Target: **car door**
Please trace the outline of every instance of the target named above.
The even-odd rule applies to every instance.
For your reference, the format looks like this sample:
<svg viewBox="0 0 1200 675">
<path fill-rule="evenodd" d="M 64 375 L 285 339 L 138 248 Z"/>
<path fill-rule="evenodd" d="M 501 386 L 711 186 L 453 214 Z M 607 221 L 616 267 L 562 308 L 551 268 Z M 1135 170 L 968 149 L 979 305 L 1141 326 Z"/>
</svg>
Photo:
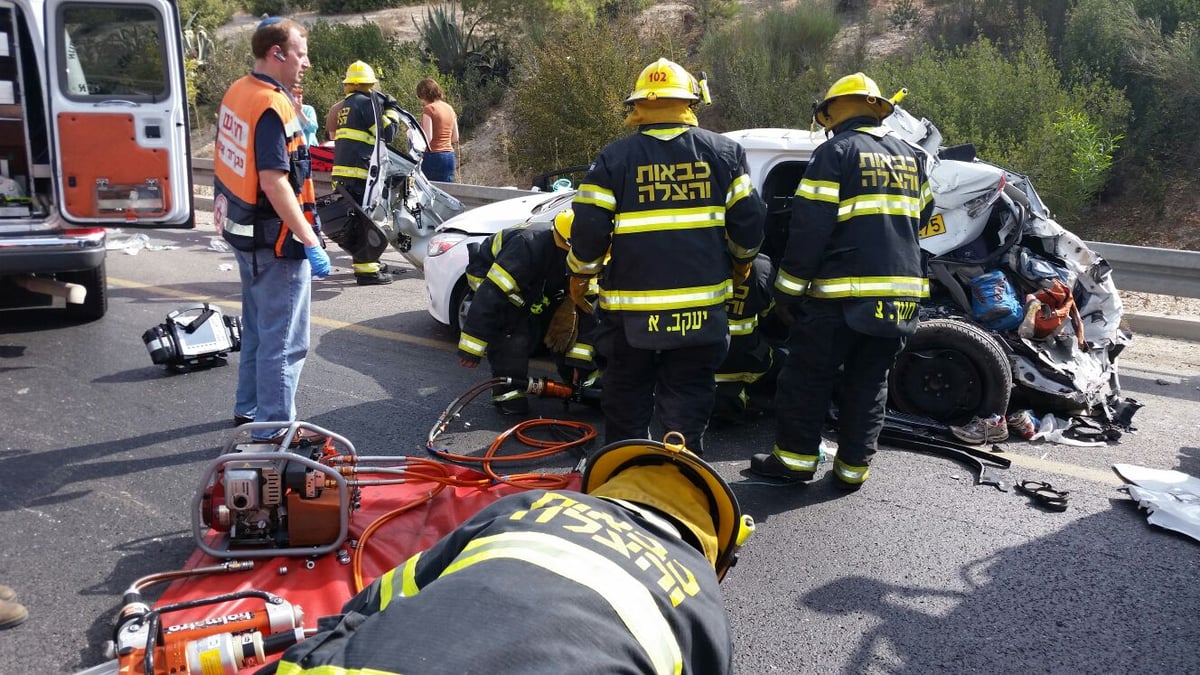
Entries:
<svg viewBox="0 0 1200 675">
<path fill-rule="evenodd" d="M 44 22 L 46 39 L 47 95 L 50 121 L 53 176 L 62 218 L 75 225 L 119 225 L 127 227 L 194 227 L 188 108 L 178 6 L 171 0 L 46 0 Z"/>
</svg>

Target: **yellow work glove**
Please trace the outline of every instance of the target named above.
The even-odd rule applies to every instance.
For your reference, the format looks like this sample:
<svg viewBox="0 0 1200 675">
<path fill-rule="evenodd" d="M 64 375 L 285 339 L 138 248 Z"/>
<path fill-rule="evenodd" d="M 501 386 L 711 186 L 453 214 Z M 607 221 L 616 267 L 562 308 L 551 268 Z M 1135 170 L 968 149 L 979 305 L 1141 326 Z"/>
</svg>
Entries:
<svg viewBox="0 0 1200 675">
<path fill-rule="evenodd" d="M 741 286 L 747 281 L 753 266 L 753 258 L 744 262 L 734 261 L 732 269 L 732 284 L 734 288 Z"/>
<path fill-rule="evenodd" d="M 573 275 L 570 279 L 569 286 L 569 295 L 572 303 L 585 313 L 590 314 L 594 309 L 594 304 L 586 298 L 588 294 L 592 277 L 588 276 L 577 276 Z"/>
<path fill-rule="evenodd" d="M 565 353 L 576 341 L 578 334 L 578 323 L 575 305 L 569 301 L 562 301 L 550 321 L 543 342 L 554 353 Z"/>
</svg>

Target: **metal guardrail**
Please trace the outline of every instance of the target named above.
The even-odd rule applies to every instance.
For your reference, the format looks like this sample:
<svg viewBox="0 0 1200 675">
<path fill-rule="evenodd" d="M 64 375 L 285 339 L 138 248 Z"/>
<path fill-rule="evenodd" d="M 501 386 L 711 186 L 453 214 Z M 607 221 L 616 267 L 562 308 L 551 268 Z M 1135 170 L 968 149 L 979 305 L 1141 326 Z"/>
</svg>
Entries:
<svg viewBox="0 0 1200 675">
<path fill-rule="evenodd" d="M 1200 252 L 1124 245 L 1099 242 L 1084 242 L 1110 263 L 1122 290 L 1200 299 Z M 1200 317 L 1188 318 L 1163 317 L 1155 315 L 1134 315 L 1126 314 L 1133 331 L 1200 341 Z M 502 200 L 535 193 L 527 190 L 438 182 L 437 186 L 458 199 L 469 209 Z M 197 158 L 193 160 L 193 179 L 199 186 L 211 185 L 213 159 Z M 318 173 L 314 176 L 319 195 L 331 191 L 329 173 Z M 212 210 L 212 196 L 198 193 L 195 199 L 196 209 Z"/>
<path fill-rule="evenodd" d="M 466 184 L 433 182 L 439 188 L 458 199 L 469 209 L 506 199 L 534 194 L 534 191 L 511 188 L 499 188 Z M 193 182 L 200 187 L 211 186 L 213 174 L 213 160 L 209 158 L 193 158 Z M 332 191 L 330 174 L 326 172 L 314 172 L 314 182 L 318 196 Z M 199 210 L 212 210 L 212 197 L 210 193 L 198 191 L 194 198 L 195 208 Z"/>
</svg>

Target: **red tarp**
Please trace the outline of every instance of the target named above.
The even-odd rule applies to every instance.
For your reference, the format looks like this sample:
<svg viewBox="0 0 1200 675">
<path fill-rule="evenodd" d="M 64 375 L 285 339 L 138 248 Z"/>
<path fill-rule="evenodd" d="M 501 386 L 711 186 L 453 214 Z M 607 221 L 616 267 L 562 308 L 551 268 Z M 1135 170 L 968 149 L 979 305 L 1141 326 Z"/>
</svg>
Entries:
<svg viewBox="0 0 1200 675">
<path fill-rule="evenodd" d="M 338 613 L 343 603 L 355 594 L 352 564 L 340 562 L 336 551 L 315 558 L 297 557 L 254 558 L 254 569 L 243 572 L 222 573 L 179 579 L 168 586 L 155 607 L 251 589 L 269 592 L 303 608 L 305 628 L 314 628 L 319 617 Z M 372 533 L 363 552 L 362 576 L 364 585 L 404 561 L 413 554 L 427 548 L 479 510 L 503 496 L 517 492 L 517 488 L 502 483 L 484 488 L 447 487 L 429 502 L 390 520 Z M 351 514 L 348 539 L 359 540 L 365 529 L 383 515 L 420 499 L 437 486 L 429 481 L 394 485 L 366 486 L 361 489 L 361 507 Z M 167 613 L 162 618 L 162 626 L 226 616 L 235 612 L 261 610 L 264 601 L 254 598 Z M 187 570 L 215 565 L 224 562 L 197 549 L 184 564 Z M 486 478 L 482 473 L 456 466 L 447 466 L 452 476 L 466 480 Z M 213 549 L 225 550 L 224 534 L 210 531 L 205 542 Z M 580 476 L 571 474 L 569 489 L 579 489 Z M 348 540 L 340 549 L 352 553 Z M 305 567 L 309 559 L 314 563 L 312 569 Z M 260 666 L 241 671 L 248 674 Z"/>
</svg>

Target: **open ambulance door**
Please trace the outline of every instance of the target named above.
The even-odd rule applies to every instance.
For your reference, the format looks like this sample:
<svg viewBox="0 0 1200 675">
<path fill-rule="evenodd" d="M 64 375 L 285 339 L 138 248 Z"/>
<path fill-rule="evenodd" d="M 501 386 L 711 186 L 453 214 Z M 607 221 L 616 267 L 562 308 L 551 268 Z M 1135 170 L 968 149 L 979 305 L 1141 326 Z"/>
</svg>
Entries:
<svg viewBox="0 0 1200 675">
<path fill-rule="evenodd" d="M 53 178 L 62 217 L 71 224 L 194 228 L 189 122 L 182 41 L 176 0 L 46 0 L 44 21 L 47 45 L 47 90 L 50 113 Z"/>
</svg>

